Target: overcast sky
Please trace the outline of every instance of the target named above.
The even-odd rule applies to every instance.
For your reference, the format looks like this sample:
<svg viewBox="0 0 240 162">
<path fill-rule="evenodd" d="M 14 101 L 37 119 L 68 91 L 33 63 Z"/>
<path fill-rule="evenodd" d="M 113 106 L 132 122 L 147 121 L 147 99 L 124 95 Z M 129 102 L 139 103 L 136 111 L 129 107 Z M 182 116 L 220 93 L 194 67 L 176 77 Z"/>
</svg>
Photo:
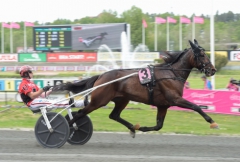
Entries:
<svg viewBox="0 0 240 162">
<path fill-rule="evenodd" d="M 215 15 L 217 9 L 221 13 L 225 13 L 231 11 L 234 13 L 240 13 L 240 0 L 1 0 L 0 7 L 0 22 L 7 22 L 30 21 L 28 22 L 38 21 L 43 23 L 46 22 L 51 22 L 59 18 L 70 19 L 70 20 L 79 19 L 88 16 L 96 16 L 104 10 L 108 10 L 117 11 L 118 14 L 120 14 L 127 10 L 129 10 L 133 5 L 137 7 L 142 9 L 143 13 L 159 13 L 172 12 L 177 15 L 187 15 L 189 18 L 193 13 L 198 16 L 202 14 L 206 15 L 210 15 L 212 10 Z"/>
</svg>

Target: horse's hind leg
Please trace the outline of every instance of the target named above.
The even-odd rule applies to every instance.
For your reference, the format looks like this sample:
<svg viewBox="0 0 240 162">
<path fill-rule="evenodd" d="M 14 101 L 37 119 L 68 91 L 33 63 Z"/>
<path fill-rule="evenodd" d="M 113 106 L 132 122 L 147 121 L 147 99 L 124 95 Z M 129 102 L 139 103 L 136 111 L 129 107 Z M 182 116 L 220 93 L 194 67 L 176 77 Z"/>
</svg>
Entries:
<svg viewBox="0 0 240 162">
<path fill-rule="evenodd" d="M 109 114 L 109 118 L 118 122 L 124 125 L 125 126 L 129 129 L 131 134 L 134 139 L 135 135 L 135 130 L 133 124 L 132 124 L 125 120 L 120 117 L 120 115 L 122 111 L 126 106 L 129 102 L 129 100 L 124 98 L 118 97 L 119 98 L 114 98 L 113 102 L 115 103 L 115 106 L 112 111 L 110 115 Z"/>
<path fill-rule="evenodd" d="M 160 130 L 163 126 L 163 125 L 167 111 L 167 108 L 169 107 L 165 107 L 166 106 L 162 107 L 157 107 L 157 115 L 156 124 L 158 125 L 151 127 L 140 127 L 139 130 L 144 132 L 151 131 L 156 131 Z"/>
</svg>

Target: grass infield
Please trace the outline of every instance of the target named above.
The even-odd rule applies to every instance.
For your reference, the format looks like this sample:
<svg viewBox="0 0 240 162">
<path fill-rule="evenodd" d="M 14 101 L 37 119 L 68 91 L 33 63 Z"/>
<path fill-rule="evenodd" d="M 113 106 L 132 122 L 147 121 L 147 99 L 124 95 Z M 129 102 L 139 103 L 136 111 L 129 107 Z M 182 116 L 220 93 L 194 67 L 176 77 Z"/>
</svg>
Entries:
<svg viewBox="0 0 240 162">
<path fill-rule="evenodd" d="M 198 113 L 190 111 L 184 111 L 168 110 L 164 124 L 163 128 L 159 131 L 153 131 L 150 133 L 167 133 L 184 134 L 207 135 L 235 135 L 240 136 L 240 128 L 239 130 L 240 117 L 232 115 L 225 115 L 208 113 L 212 118 L 216 122 L 219 124 L 220 129 L 210 129 L 210 124 L 205 121 Z M 22 128 L 29 128 L 33 129 L 37 121 L 41 114 L 34 114 L 27 108 L 0 108 L 1 113 L 0 114 L 0 128 L 11 128 L 15 129 Z M 138 123 L 142 126 L 153 126 L 157 123 L 155 122 L 156 116 L 157 111 L 149 106 L 144 104 L 129 104 L 123 112 L 122 111 L 121 117 L 127 120 L 133 124 L 137 124 Z M 123 132 L 128 132 L 129 130 L 124 126 L 108 118 L 114 104 L 110 103 L 105 107 L 101 108 L 89 114 L 93 124 L 94 131 L 100 131 Z M 65 116 L 67 111 L 64 111 L 61 115 Z M 77 111 L 78 109 L 74 107 L 73 111 Z M 17 102 L 16 105 L 20 105 Z"/>
<path fill-rule="evenodd" d="M 213 120 L 219 124 L 220 129 L 214 130 L 209 128 L 210 124 L 205 121 L 198 113 L 190 111 L 182 111 L 168 110 L 168 112 L 164 124 L 163 128 L 159 131 L 150 133 L 167 133 L 186 134 L 209 135 L 236 135 L 240 136 L 240 116 L 228 115 L 214 114 L 208 113 L 213 119 Z M 13 105 L 12 108 L 7 109 L 5 108 L 0 108 L 0 128 L 29 128 L 33 129 L 37 120 L 41 114 L 34 114 L 27 108 L 16 108 L 24 105 L 16 102 L 7 101 L 9 105 Z M 142 126 L 154 126 L 156 123 L 156 109 L 149 108 L 150 106 L 143 104 L 128 104 L 125 110 L 122 112 L 121 117 L 127 120 L 133 124 L 137 124 L 138 123 Z M 106 107 L 98 109 L 90 114 L 90 117 L 93 123 L 94 129 L 96 131 L 128 132 L 128 129 L 122 125 L 108 118 L 109 115 L 112 110 L 113 104 L 109 103 Z M 215 76 L 215 89 L 224 89 L 228 82 L 230 78 L 233 78 L 240 81 L 240 70 L 222 70 L 217 72 Z M 190 87 L 194 89 L 203 89 L 203 82 L 201 79 L 202 74 L 196 73 L 191 73 L 188 79 L 190 83 Z M 59 76 L 80 76 L 85 74 L 83 73 L 63 73 L 65 72 L 59 74 Z M 12 76 L 15 74 L 7 74 L 4 72 L 0 72 L 0 78 L 7 75 Z M 66 114 L 66 110 L 62 114 L 64 117 Z M 4 102 L 0 102 L 0 105 L 4 105 Z M 73 111 L 77 111 L 79 109 L 73 109 Z"/>
</svg>

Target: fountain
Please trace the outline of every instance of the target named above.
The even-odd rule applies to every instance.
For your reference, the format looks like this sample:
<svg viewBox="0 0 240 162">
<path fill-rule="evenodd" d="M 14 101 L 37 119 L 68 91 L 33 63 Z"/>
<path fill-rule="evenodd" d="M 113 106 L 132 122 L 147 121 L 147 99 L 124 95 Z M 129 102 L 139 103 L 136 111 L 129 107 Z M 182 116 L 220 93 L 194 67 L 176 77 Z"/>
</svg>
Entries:
<svg viewBox="0 0 240 162">
<path fill-rule="evenodd" d="M 106 52 L 106 54 L 107 54 L 111 57 L 111 61 L 107 61 L 113 66 L 113 69 L 116 69 L 121 68 L 116 64 L 116 60 L 112 52 L 112 51 L 107 45 L 103 44 L 98 48 L 98 54 L 101 53 Z"/>
<path fill-rule="evenodd" d="M 92 66 L 88 71 L 87 76 L 91 76 L 92 74 L 101 73 L 114 69 L 120 69 L 120 68 L 124 69 L 129 68 L 134 68 L 145 67 L 149 64 L 145 63 L 140 65 L 140 64 L 135 61 L 136 60 L 135 57 L 136 53 L 141 52 L 149 52 L 147 47 L 144 45 L 139 45 L 131 52 L 129 43 L 128 42 L 126 32 L 122 32 L 121 35 L 121 51 L 120 56 L 117 54 L 113 54 L 112 50 L 105 44 L 100 45 L 100 46 L 98 49 L 98 55 L 100 55 L 100 54 L 105 57 L 107 61 L 101 61 L 101 64 L 97 64 Z M 119 65 L 118 66 L 117 61 L 120 60 L 121 65 Z"/>
<path fill-rule="evenodd" d="M 121 56 L 122 68 L 126 68 L 126 63 L 129 61 L 127 60 L 132 60 L 131 55 L 130 57 L 130 52 L 128 43 L 126 34 L 127 33 L 123 32 L 121 34 L 121 47 L 122 47 L 121 49 L 122 53 L 121 51 Z"/>
</svg>

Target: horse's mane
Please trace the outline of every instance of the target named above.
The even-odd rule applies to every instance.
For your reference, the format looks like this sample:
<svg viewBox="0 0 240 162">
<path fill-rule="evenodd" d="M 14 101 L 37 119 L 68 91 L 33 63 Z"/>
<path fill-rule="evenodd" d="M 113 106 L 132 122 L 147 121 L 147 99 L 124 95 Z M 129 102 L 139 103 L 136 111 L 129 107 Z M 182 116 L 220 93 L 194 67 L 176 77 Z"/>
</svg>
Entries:
<svg viewBox="0 0 240 162">
<path fill-rule="evenodd" d="M 178 62 L 178 61 L 183 55 L 184 54 L 189 50 L 187 49 L 183 50 L 185 51 L 179 52 L 173 52 L 171 53 L 166 51 L 160 54 L 160 59 L 161 57 L 164 61 L 165 62 L 161 65 L 171 64 L 175 64 L 174 63 Z"/>
</svg>

